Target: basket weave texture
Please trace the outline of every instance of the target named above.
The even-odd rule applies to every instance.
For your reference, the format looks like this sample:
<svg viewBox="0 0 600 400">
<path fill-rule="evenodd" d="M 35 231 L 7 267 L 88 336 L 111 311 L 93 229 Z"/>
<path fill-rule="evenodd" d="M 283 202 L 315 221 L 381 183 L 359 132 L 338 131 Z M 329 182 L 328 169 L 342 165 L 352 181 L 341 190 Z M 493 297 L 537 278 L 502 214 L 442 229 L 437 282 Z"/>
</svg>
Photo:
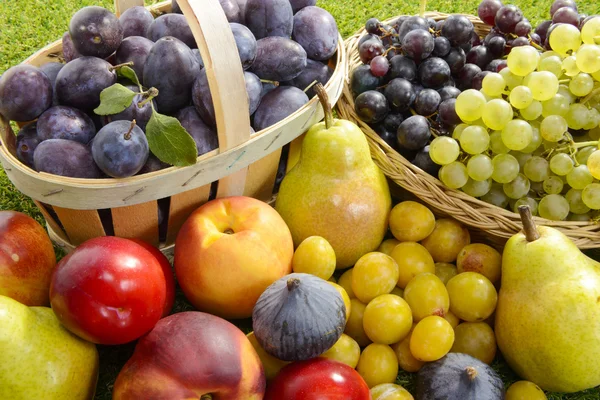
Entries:
<svg viewBox="0 0 600 400">
<path fill-rule="evenodd" d="M 354 101 L 349 84 L 349 78 L 356 67 L 362 64 L 358 52 L 358 41 L 366 32 L 363 28 L 347 39 L 345 43 L 349 66 L 349 75 L 346 81 L 342 95 L 336 106 L 337 111 L 341 117 L 358 124 L 366 135 L 374 161 L 389 179 L 415 196 L 430 207 L 438 214 L 449 216 L 461 222 L 470 228 L 485 235 L 487 240 L 502 245 L 512 236 L 523 228 L 518 214 L 474 198 L 461 191 L 448 188 L 439 180 L 415 166 L 391 147 L 366 123 L 361 120 L 355 112 Z M 535 217 L 536 224 L 555 227 L 564 233 L 581 249 L 600 248 L 600 224 L 590 221 L 552 221 L 539 217 Z M 475 16 L 465 15 L 470 19 L 479 35 L 484 36 L 490 31 L 490 27 Z M 445 20 L 450 14 L 427 12 L 424 17 L 439 20 Z M 389 24 L 397 18 L 385 22 Z"/>
</svg>

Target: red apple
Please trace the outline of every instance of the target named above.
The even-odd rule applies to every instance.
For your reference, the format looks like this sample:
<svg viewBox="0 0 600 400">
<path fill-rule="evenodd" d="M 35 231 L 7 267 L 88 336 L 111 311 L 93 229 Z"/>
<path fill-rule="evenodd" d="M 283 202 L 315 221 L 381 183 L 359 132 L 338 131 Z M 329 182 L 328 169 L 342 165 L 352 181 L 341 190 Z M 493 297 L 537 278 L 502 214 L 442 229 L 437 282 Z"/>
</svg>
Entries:
<svg viewBox="0 0 600 400">
<path fill-rule="evenodd" d="M 73 333 L 93 343 L 111 345 L 127 343 L 138 338 L 152 329 L 160 318 L 165 307 L 166 291 L 165 275 L 159 261 L 146 249 L 133 241 L 116 237 L 106 236 L 88 240 L 67 256 L 58 264 L 52 276 L 50 291 L 51 306 L 61 323 Z"/>
<path fill-rule="evenodd" d="M 356 370 L 343 363 L 324 358 L 315 358 L 308 360 L 291 363 L 284 367 L 269 385 L 264 400 L 370 400 L 371 396 L 368 385 Z"/>
<path fill-rule="evenodd" d="M 166 256 L 162 252 L 152 245 L 140 239 L 129 239 L 140 245 L 150 252 L 157 260 L 161 266 L 164 274 L 166 286 L 166 290 L 165 305 L 163 310 L 162 317 L 165 317 L 169 315 L 175 302 L 175 284 L 173 272 L 171 264 Z"/>
<path fill-rule="evenodd" d="M 246 318 L 251 316 L 254 305 L 264 290 L 275 281 L 291 272 L 291 262 L 293 254 L 293 243 L 290 231 L 281 217 L 271 206 L 253 198 L 240 196 L 215 199 L 205 204 L 196 210 L 183 225 L 176 239 L 174 265 L 178 281 L 186 297 L 197 309 L 226 318 Z"/>
<path fill-rule="evenodd" d="M 0 294 L 14 299 L 28 306 L 45 306 L 49 304 L 49 291 L 51 275 L 56 263 L 56 258 L 52 244 L 45 230 L 37 221 L 25 214 L 14 211 L 0 211 Z"/>
<path fill-rule="evenodd" d="M 252 345 L 240 329 L 224 319 L 205 313 L 192 311 L 174 314 L 159 321 L 152 331 L 140 339 L 136 346 L 134 353 L 120 372 L 114 385 L 113 400 L 142 399 L 146 400 L 181 399 L 246 400 L 262 400 L 266 384 L 262 364 Z"/>
</svg>

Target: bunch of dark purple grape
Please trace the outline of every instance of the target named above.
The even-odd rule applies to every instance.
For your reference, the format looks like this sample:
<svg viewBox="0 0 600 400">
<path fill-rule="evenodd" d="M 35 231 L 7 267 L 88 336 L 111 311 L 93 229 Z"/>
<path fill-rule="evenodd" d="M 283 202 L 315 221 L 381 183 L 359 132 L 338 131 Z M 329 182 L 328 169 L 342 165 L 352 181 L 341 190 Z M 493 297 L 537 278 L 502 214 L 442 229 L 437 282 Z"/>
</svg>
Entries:
<svg viewBox="0 0 600 400">
<path fill-rule="evenodd" d="M 358 43 L 359 56 L 363 64 L 352 70 L 350 85 L 355 101 L 355 110 L 360 118 L 367 123 L 390 145 L 414 164 L 432 175 L 436 175 L 439 168 L 429 157 L 429 143 L 436 136 L 451 134 L 454 126 L 461 122 L 455 111 L 456 98 L 462 91 L 476 86 L 483 69 L 469 60 L 467 55 L 481 43 L 471 21 L 464 15 L 451 15 L 447 19 L 438 21 L 417 16 L 402 16 L 388 26 L 373 18 L 368 20 L 365 27 L 367 33 L 361 37 Z"/>
<path fill-rule="evenodd" d="M 171 165 L 191 165 L 199 155 L 218 148 L 215 113 L 204 64 L 189 26 L 177 3 L 172 0 L 172 12 L 156 17 L 144 7 L 132 7 L 118 17 L 102 7 L 85 7 L 74 14 L 62 39 L 65 64 L 52 62 L 42 66 L 18 65 L 7 70 L 0 79 L 0 114 L 10 120 L 29 123 L 17 134 L 17 156 L 20 161 L 37 171 L 78 178 L 126 177 L 158 170 Z M 326 10 L 315 6 L 317 0 L 220 0 L 234 37 L 244 74 L 253 130 L 259 131 L 279 122 L 306 104 L 315 93 L 310 86 L 316 82 L 326 84 L 334 71 L 327 63 L 336 54 L 339 34 L 335 20 Z M 116 112 L 112 103 L 126 103 Z"/>
</svg>

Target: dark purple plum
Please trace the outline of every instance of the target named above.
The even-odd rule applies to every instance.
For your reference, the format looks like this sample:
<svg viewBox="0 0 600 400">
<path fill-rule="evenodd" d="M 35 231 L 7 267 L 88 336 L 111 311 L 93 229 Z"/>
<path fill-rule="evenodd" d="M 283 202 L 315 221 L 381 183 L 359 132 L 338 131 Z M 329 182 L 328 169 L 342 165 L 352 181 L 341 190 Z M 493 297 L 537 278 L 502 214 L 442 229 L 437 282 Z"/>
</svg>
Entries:
<svg viewBox="0 0 600 400">
<path fill-rule="evenodd" d="M 63 68 L 65 64 L 60 63 L 56 62 L 49 62 L 40 66 L 40 70 L 46 74 L 50 80 L 52 85 L 53 91 L 53 99 L 52 106 L 58 105 L 58 100 L 54 91 L 56 79 L 59 71 Z"/>
<path fill-rule="evenodd" d="M 192 53 L 193 53 L 199 65 L 200 69 L 204 68 L 204 63 L 201 55 L 199 50 L 196 48 L 197 49 L 192 49 Z"/>
<path fill-rule="evenodd" d="M 298 88 L 304 90 L 315 81 L 319 82 L 325 86 L 333 74 L 333 69 L 321 62 L 307 59 L 307 65 L 300 75 L 289 81 L 281 83 L 284 85 L 293 86 Z M 313 86 L 305 92 L 309 98 L 315 97 L 316 93 Z"/>
<path fill-rule="evenodd" d="M 245 14 L 246 10 L 247 0 L 236 0 L 237 3 L 240 11 L 240 19 L 239 23 L 246 25 L 245 18 Z"/>
<path fill-rule="evenodd" d="M 464 15 L 453 14 L 446 19 L 441 29 L 442 35 L 449 39 L 452 45 L 456 46 L 468 43 L 470 42 L 474 28 L 472 22 Z"/>
<path fill-rule="evenodd" d="M 150 102 L 144 103 L 141 107 L 139 106 L 146 98 L 141 94 L 139 94 L 139 87 L 132 85 L 128 85 L 127 88 L 138 94 L 133 98 L 132 104 L 123 111 L 117 114 L 109 115 L 106 118 L 107 122 L 111 122 L 120 120 L 131 121 L 135 120 L 137 125 L 143 130 L 145 131 L 147 125 L 152 115 L 152 106 Z M 155 100 L 153 100 L 155 108 L 156 106 L 157 108 Z"/>
<path fill-rule="evenodd" d="M 398 111 L 407 111 L 412 105 L 416 98 L 416 93 L 414 87 L 408 80 L 401 78 L 397 78 L 390 81 L 384 90 L 384 94 L 387 99 L 391 109 Z"/>
<path fill-rule="evenodd" d="M 138 173 L 138 175 L 140 175 L 161 170 L 170 167 L 170 165 L 165 163 L 161 161 L 155 156 L 151 153 L 150 153 L 148 158 L 146 162 L 142 168 Z"/>
<path fill-rule="evenodd" d="M 65 139 L 79 142 L 87 145 L 94 137 L 96 133 L 96 128 L 93 120 L 85 113 L 75 108 L 64 106 L 56 106 L 50 108 L 41 115 L 37 122 L 37 133 L 40 140 L 57 139 Z"/>
<path fill-rule="evenodd" d="M 257 132 L 273 125 L 291 115 L 309 101 L 307 95 L 301 90 L 295 87 L 289 86 L 281 86 L 267 93 L 263 98 L 254 116 L 254 122 L 253 127 Z"/>
<path fill-rule="evenodd" d="M 237 49 L 239 54 L 243 69 L 246 70 L 251 67 L 255 60 L 257 55 L 257 42 L 252 32 L 245 26 L 238 23 L 230 23 L 230 25 L 236 44 Z"/>
<path fill-rule="evenodd" d="M 388 79 L 403 78 L 410 81 L 414 81 L 416 77 L 417 73 L 417 68 L 415 63 L 412 59 L 402 55 L 395 55 L 390 61 L 390 68 L 387 77 Z"/>
<path fill-rule="evenodd" d="M 69 32 L 75 48 L 79 53 L 85 56 L 92 56 L 102 58 L 106 58 L 116 51 L 120 44 L 123 38 L 123 30 L 118 19 L 113 13 L 102 7 L 94 6 L 88 6 L 79 10 L 72 16 L 69 26 Z"/>
<path fill-rule="evenodd" d="M 218 137 L 216 132 L 203 121 L 193 105 L 179 111 L 175 116 L 194 140 L 197 146 L 198 156 L 214 150 L 218 148 Z"/>
<path fill-rule="evenodd" d="M 78 108 L 87 111 L 92 110 L 100 105 L 100 93 L 108 87 L 113 85 L 117 80 L 117 76 L 111 64 L 104 60 L 96 57 L 83 56 L 70 62 L 63 67 L 57 76 L 55 89 L 59 104 Z"/>
<path fill-rule="evenodd" d="M 236 0 L 219 0 L 221 6 L 229 23 L 240 23 L 243 21 L 240 8 Z"/>
<path fill-rule="evenodd" d="M 387 100 L 383 94 L 375 90 L 372 90 L 361 93 L 355 100 L 355 111 L 361 120 L 368 123 L 377 123 L 383 120 L 389 112 L 389 106 Z"/>
<path fill-rule="evenodd" d="M 93 141 L 91 146 L 93 158 L 97 165 L 105 174 L 114 178 L 122 178 L 132 176 L 138 173 L 146 163 L 149 155 L 149 146 L 145 135 L 141 128 L 130 121 L 114 121 L 102 128 L 97 134 Z"/>
<path fill-rule="evenodd" d="M 173 13 L 182 14 L 182 11 L 177 1 L 178 0 L 171 0 L 171 12 Z"/>
<path fill-rule="evenodd" d="M 147 30 L 145 36 L 152 41 L 156 42 L 161 38 L 169 36 L 179 39 L 190 48 L 197 48 L 197 45 L 191 30 L 185 16 L 181 14 L 163 14 L 154 20 Z"/>
<path fill-rule="evenodd" d="M 62 40 L 62 45 L 63 57 L 67 63 L 73 60 L 82 56 L 75 48 L 69 32 L 68 31 L 63 34 Z"/>
<path fill-rule="evenodd" d="M 434 114 L 437 110 L 441 101 L 441 96 L 436 90 L 430 89 L 424 89 L 419 92 L 416 98 L 414 106 L 416 112 L 420 115 L 425 116 L 429 116 Z"/>
<path fill-rule="evenodd" d="M 448 65 L 451 71 L 451 75 L 457 75 L 464 66 L 466 62 L 466 55 L 463 49 L 459 47 L 453 47 L 448 54 L 444 59 Z"/>
<path fill-rule="evenodd" d="M 280 85 L 276 82 L 272 82 L 268 81 L 270 82 L 262 82 L 262 88 L 261 95 L 261 99 L 268 93 L 278 87 Z"/>
<path fill-rule="evenodd" d="M 474 64 L 464 64 L 466 65 L 462 68 L 457 77 L 457 84 L 458 88 L 462 90 L 466 90 L 472 88 L 473 78 L 482 71 L 480 67 Z"/>
<path fill-rule="evenodd" d="M 461 91 L 458 88 L 450 86 L 446 86 L 438 90 L 438 92 L 440 95 L 440 101 L 443 101 L 452 98 L 457 98 L 459 94 L 460 95 Z"/>
<path fill-rule="evenodd" d="M 418 152 L 412 161 L 411 160 L 412 164 L 429 174 L 435 177 L 437 177 L 439 169 L 441 168 L 441 165 L 435 163 L 431 158 L 429 154 L 429 146 L 425 146 L 422 150 Z"/>
<path fill-rule="evenodd" d="M 453 126 L 458 124 L 462 122 L 460 118 L 457 114 L 455 108 L 456 100 L 454 97 L 449 99 L 445 100 L 440 104 L 439 109 L 439 115 L 440 119 L 445 125 L 449 126 Z"/>
<path fill-rule="evenodd" d="M 130 67 L 136 72 L 138 79 L 142 79 L 143 76 L 144 66 L 149 53 L 154 44 L 151 40 L 141 36 L 129 36 L 124 39 L 116 52 L 116 63 L 119 64 L 133 62 L 133 66 Z"/>
<path fill-rule="evenodd" d="M 53 89 L 51 81 L 43 71 L 34 66 L 26 64 L 20 64 L 10 68 L 1 75 L 0 82 L 0 114 L 4 115 L 7 119 L 15 121 L 29 121 L 36 118 L 52 105 L 53 99 Z"/>
<path fill-rule="evenodd" d="M 248 0 L 246 5 L 245 16 L 246 25 L 253 33 L 258 40 L 270 36 L 278 36 L 286 38 L 291 38 L 293 27 L 293 11 L 289 0 Z"/>
<path fill-rule="evenodd" d="M 401 42 L 406 34 L 411 31 L 418 29 L 428 31 L 429 27 L 428 21 L 419 16 L 411 16 L 406 19 L 398 29 L 398 38 L 400 42 Z"/>
<path fill-rule="evenodd" d="M 451 44 L 449 40 L 443 36 L 439 36 L 434 39 L 434 49 L 432 53 L 433 56 L 438 57 L 443 57 L 447 55 L 450 51 L 451 49 Z"/>
<path fill-rule="evenodd" d="M 294 14 L 298 12 L 300 10 L 305 7 L 311 6 L 315 6 L 317 2 L 316 0 L 290 0 L 290 3 L 292 7 L 293 11 Z"/>
<path fill-rule="evenodd" d="M 482 70 L 493 58 L 493 56 L 485 45 L 474 46 L 467 54 L 466 57 L 466 63 L 470 63 L 478 65 Z"/>
<path fill-rule="evenodd" d="M 39 143 L 34 152 L 34 166 L 36 171 L 49 173 L 50 174 L 76 178 L 101 178 L 101 172 L 94 161 L 90 147 L 75 141 L 60 139 L 50 139 Z"/>
<path fill-rule="evenodd" d="M 444 85 L 451 77 L 451 70 L 447 63 L 444 59 L 436 57 L 430 57 L 419 64 L 418 73 L 419 80 L 424 87 L 429 88 L 438 88 Z"/>
<path fill-rule="evenodd" d="M 154 18 L 151 12 L 143 6 L 134 6 L 124 11 L 119 18 L 119 21 L 123 30 L 123 38 L 134 36 L 141 36 L 145 37 L 148 27 L 154 22 Z"/>
<path fill-rule="evenodd" d="M 305 68 L 307 64 L 307 56 L 306 52 L 302 46 L 293 40 L 281 37 L 275 36 L 257 40 L 257 56 L 250 70 L 262 79 L 282 82 L 291 80 L 298 76 Z"/>
<path fill-rule="evenodd" d="M 364 64 L 356 67 L 352 72 L 350 78 L 350 88 L 355 97 L 356 96 L 363 92 L 376 89 L 381 83 L 381 78 L 374 76 L 372 73 L 369 65 L 364 65 Z"/>
<path fill-rule="evenodd" d="M 407 33 L 402 40 L 402 48 L 406 55 L 418 62 L 425 59 L 430 56 L 434 49 L 434 40 L 432 35 L 427 31 L 421 29 L 417 29 Z"/>
<path fill-rule="evenodd" d="M 428 119 L 420 115 L 415 115 L 404 120 L 400 125 L 397 131 L 397 139 L 400 147 L 410 150 L 420 150 L 428 144 L 431 134 Z"/>
<path fill-rule="evenodd" d="M 495 17 L 495 24 L 501 32 L 506 33 L 514 33 L 516 25 L 523 19 L 523 15 L 520 9 L 513 5 L 503 5 L 498 11 Z"/>
<path fill-rule="evenodd" d="M 336 22 L 332 15 L 327 11 L 319 7 L 313 6 L 308 6 L 297 12 L 294 16 L 293 39 L 301 45 L 305 50 L 308 57 L 314 60 L 323 61 L 327 60 L 333 56 L 337 50 L 338 38 L 339 34 Z"/>
<path fill-rule="evenodd" d="M 30 123 L 21 128 L 16 137 L 16 154 L 18 159 L 24 164 L 33 169 L 34 167 L 34 152 L 36 148 L 41 141 L 37 134 L 36 123 Z"/>
<path fill-rule="evenodd" d="M 495 17 L 497 12 L 504 4 L 499 0 L 482 0 L 478 7 L 478 15 L 481 20 L 487 24 L 493 26 L 495 23 Z"/>
<path fill-rule="evenodd" d="M 259 77 L 250 72 L 246 71 L 245 70 L 244 74 L 246 90 L 248 95 L 249 109 L 250 115 L 254 114 L 260 103 L 262 95 L 262 84 Z"/>
<path fill-rule="evenodd" d="M 151 49 L 144 66 L 143 84 L 147 87 L 155 87 L 159 92 L 156 102 L 159 112 L 167 114 L 174 112 L 188 105 L 191 99 L 191 88 L 200 70 L 196 57 L 185 43 L 173 37 L 165 37 L 158 40 Z"/>
</svg>

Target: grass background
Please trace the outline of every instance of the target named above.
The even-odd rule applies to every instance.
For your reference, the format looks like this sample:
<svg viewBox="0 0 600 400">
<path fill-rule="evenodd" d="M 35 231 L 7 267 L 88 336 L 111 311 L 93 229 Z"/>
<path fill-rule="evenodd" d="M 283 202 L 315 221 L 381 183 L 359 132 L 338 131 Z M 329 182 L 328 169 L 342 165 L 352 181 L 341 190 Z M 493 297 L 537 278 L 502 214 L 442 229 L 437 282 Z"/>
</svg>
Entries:
<svg viewBox="0 0 600 400">
<path fill-rule="evenodd" d="M 74 12 L 82 7 L 90 5 L 98 5 L 114 10 L 113 1 L 107 0 L 0 0 L 0 73 L 23 60 L 37 50 L 49 43 L 60 38 L 68 26 L 69 19 Z M 368 18 L 373 17 L 384 19 L 403 14 L 416 14 L 419 6 L 417 1 L 407 2 L 395 0 L 319 0 L 318 5 L 328 10 L 335 17 L 342 35 L 346 37 L 361 27 Z M 111 347 L 99 346 L 101 357 L 101 374 L 95 399 L 107 400 L 111 398 L 112 384 L 121 367 L 132 354 L 133 344 Z M 43 219 L 30 199 L 20 194 L 9 181 L 0 166 L 0 210 L 16 210 L 25 212 L 43 223 Z M 428 3 L 427 10 L 449 13 L 459 13 L 476 14 L 477 0 L 435 0 Z M 551 0 L 520 0 L 512 3 L 521 8 L 526 16 L 534 25 L 548 17 Z M 554 400 L 585 400 L 600 399 L 600 388 L 574 394 L 548 394 L 548 398 Z M 578 0 L 579 12 L 587 14 L 600 14 L 600 4 L 595 0 Z M 499 357 L 494 363 L 494 368 L 499 371 L 507 384 L 518 379 Z M 178 292 L 176 311 L 184 311 L 193 309 L 180 292 Z M 400 373 L 398 382 L 410 390 L 413 386 L 413 375 Z M 243 321 L 241 327 L 247 329 L 249 325 L 248 321 Z M 157 0 L 147 0 L 146 5 L 157 3 Z"/>
</svg>

